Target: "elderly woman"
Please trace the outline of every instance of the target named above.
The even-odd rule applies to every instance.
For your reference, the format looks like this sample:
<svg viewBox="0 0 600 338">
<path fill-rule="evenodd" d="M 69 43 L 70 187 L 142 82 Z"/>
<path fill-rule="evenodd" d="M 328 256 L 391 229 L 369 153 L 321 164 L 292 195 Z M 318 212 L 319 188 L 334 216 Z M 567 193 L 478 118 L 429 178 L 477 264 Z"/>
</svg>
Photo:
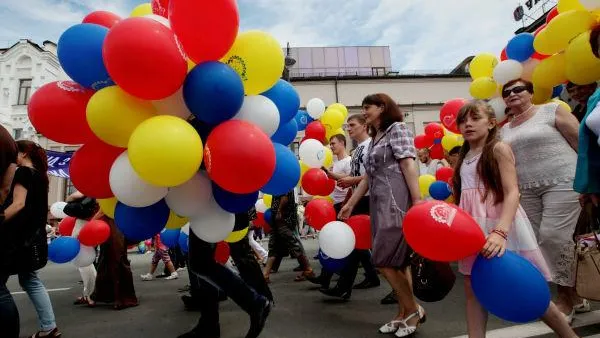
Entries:
<svg viewBox="0 0 600 338">
<path fill-rule="evenodd" d="M 575 266 L 574 243 L 572 238 L 581 209 L 578 200 L 579 195 L 573 190 L 573 184 L 577 159 L 578 139 L 578 122 L 574 115 L 556 103 L 537 105 L 532 104 L 533 86 L 531 82 L 519 79 L 509 82 L 503 86 L 502 95 L 513 119 L 502 128 L 502 140 L 511 145 L 515 155 L 522 205 L 532 225 L 543 254 L 550 266 L 552 282 L 557 285 L 558 293 L 556 304 L 570 323 L 576 310 L 589 306 L 577 296 L 574 289 L 575 281 L 574 270 Z"/>
</svg>

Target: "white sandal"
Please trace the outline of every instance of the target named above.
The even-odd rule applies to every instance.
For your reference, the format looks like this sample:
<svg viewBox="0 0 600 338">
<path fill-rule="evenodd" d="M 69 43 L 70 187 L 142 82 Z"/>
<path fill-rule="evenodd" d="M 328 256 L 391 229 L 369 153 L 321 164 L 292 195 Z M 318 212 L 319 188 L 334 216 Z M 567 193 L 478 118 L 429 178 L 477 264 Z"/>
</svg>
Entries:
<svg viewBox="0 0 600 338">
<path fill-rule="evenodd" d="M 395 333 L 399 328 L 402 323 L 402 320 L 393 320 L 389 322 L 380 327 L 378 332 L 384 334 L 386 334 Z"/>
<path fill-rule="evenodd" d="M 416 316 L 419 318 L 420 312 L 416 311 L 401 321 L 401 325 L 395 333 L 396 338 L 397 337 L 405 337 L 410 336 L 416 332 L 418 327 L 421 321 L 417 321 L 417 324 L 414 326 L 408 326 L 407 322 L 411 319 Z"/>
</svg>

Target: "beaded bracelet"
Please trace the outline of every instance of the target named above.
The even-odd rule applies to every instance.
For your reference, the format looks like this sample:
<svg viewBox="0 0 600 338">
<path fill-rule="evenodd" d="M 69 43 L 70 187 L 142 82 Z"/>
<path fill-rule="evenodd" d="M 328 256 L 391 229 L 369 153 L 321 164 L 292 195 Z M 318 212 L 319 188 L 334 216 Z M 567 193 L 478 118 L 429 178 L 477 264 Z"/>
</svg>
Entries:
<svg viewBox="0 0 600 338">
<path fill-rule="evenodd" d="M 497 234 L 506 240 L 508 236 L 506 232 L 498 229 L 494 229 L 492 232 Z"/>
</svg>

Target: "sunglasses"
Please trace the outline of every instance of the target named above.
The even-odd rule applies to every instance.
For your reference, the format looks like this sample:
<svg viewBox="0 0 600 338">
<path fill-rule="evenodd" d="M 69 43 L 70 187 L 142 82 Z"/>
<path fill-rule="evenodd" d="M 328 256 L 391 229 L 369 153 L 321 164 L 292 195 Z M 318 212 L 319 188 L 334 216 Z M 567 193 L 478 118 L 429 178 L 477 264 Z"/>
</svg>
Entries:
<svg viewBox="0 0 600 338">
<path fill-rule="evenodd" d="M 527 87 L 525 86 L 517 86 L 510 89 L 503 90 L 502 92 L 502 96 L 503 98 L 507 98 L 512 93 L 518 94 L 527 90 Z"/>
</svg>

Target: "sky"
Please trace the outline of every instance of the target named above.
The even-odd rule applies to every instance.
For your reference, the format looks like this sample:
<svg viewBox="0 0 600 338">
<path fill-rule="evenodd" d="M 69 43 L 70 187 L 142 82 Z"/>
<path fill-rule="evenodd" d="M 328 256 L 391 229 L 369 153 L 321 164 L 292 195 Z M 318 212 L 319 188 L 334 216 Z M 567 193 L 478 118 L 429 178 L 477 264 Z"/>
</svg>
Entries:
<svg viewBox="0 0 600 338">
<path fill-rule="evenodd" d="M 266 31 L 276 37 L 283 47 L 288 41 L 292 47 L 371 45 L 390 46 L 393 69 L 398 71 L 441 70 L 450 70 L 467 57 L 482 52 L 491 52 L 498 55 L 514 33 L 523 24 L 514 21 L 512 13 L 519 4 L 519 0 L 238 0 L 241 20 L 241 30 L 258 29 Z M 40 43 L 46 40 L 57 41 L 63 31 L 72 25 L 80 23 L 84 16 L 93 10 L 107 10 L 126 17 L 134 7 L 145 0 L 1 0 L 0 5 L 0 47 L 8 47 L 24 37 Z M 538 5 L 539 10 L 525 11 L 535 17 L 540 16 L 542 2 L 556 3 L 551 0 L 541 0 Z"/>
</svg>

